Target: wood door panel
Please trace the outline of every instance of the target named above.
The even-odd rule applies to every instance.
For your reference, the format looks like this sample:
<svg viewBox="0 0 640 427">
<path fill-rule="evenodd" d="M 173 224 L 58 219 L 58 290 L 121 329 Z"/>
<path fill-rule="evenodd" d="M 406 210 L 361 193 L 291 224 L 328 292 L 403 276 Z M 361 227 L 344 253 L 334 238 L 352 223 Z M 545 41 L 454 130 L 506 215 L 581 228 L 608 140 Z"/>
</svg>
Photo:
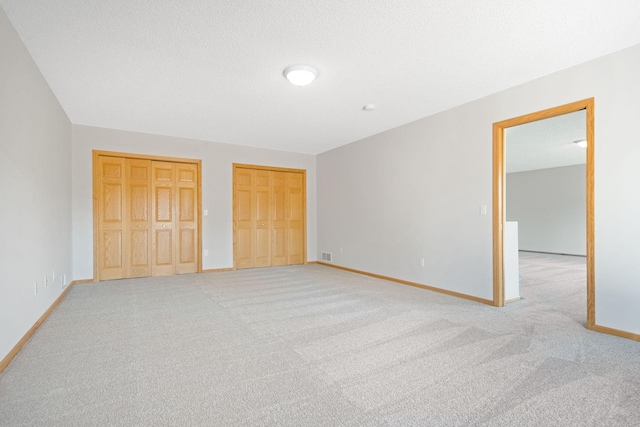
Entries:
<svg viewBox="0 0 640 427">
<path fill-rule="evenodd" d="M 300 264 L 304 263 L 303 254 L 303 249 L 302 244 L 303 238 L 302 229 L 291 229 L 289 232 L 289 264 Z"/>
<path fill-rule="evenodd" d="M 102 171 L 101 175 L 104 182 L 111 180 L 115 180 L 119 181 L 123 176 L 123 170 L 122 159 L 118 158 L 112 158 L 104 157 L 102 164 Z"/>
<path fill-rule="evenodd" d="M 299 264 L 304 263 L 304 223 L 305 208 L 303 180 L 303 174 L 299 173 L 287 173 L 287 218 L 288 250 L 288 264 Z"/>
<path fill-rule="evenodd" d="M 157 185 L 167 184 L 172 186 L 174 179 L 174 166 L 172 163 L 164 162 L 153 162 L 154 166 L 154 180 Z"/>
<path fill-rule="evenodd" d="M 250 222 L 251 220 L 252 205 L 251 200 L 251 190 L 241 189 L 237 191 L 237 221 L 244 222 Z"/>
<path fill-rule="evenodd" d="M 255 186 L 257 187 L 268 188 L 270 185 L 270 176 L 271 172 L 269 171 L 257 170 L 255 172 Z"/>
<path fill-rule="evenodd" d="M 271 266 L 278 266 L 287 265 L 287 241 L 286 232 L 284 228 L 275 229 L 274 227 L 272 234 L 272 259 Z"/>
<path fill-rule="evenodd" d="M 180 263 L 183 264 L 193 263 L 196 261 L 194 249 L 195 241 L 195 230 L 191 229 L 181 229 L 180 232 Z"/>
<path fill-rule="evenodd" d="M 155 201 L 156 205 L 154 222 L 158 222 L 173 223 L 173 189 L 170 187 L 155 187 Z"/>
<path fill-rule="evenodd" d="M 271 207 L 272 231 L 272 240 L 271 244 L 272 248 L 271 261 L 271 265 L 278 266 L 287 265 L 287 253 L 286 218 L 287 209 L 286 196 L 286 188 L 287 182 L 286 177 L 286 173 L 282 172 L 272 172 L 272 203 Z"/>
<path fill-rule="evenodd" d="M 280 223 L 284 223 L 286 219 L 286 197 L 284 188 L 274 188 L 273 200 L 272 211 L 272 221 Z"/>
<path fill-rule="evenodd" d="M 142 181 L 147 182 L 149 178 L 149 172 L 150 162 L 146 160 L 138 160 L 126 159 L 129 166 L 129 179 L 137 181 Z"/>
<path fill-rule="evenodd" d="M 131 222 L 146 222 L 150 219 L 148 217 L 149 199 L 149 187 L 146 185 L 131 185 L 130 187 L 129 218 Z"/>
<path fill-rule="evenodd" d="M 252 170 L 242 169 L 236 169 L 236 173 L 235 177 L 236 181 L 236 185 L 239 187 L 249 187 L 249 188 L 253 186 L 253 177 L 254 175 Z"/>
<path fill-rule="evenodd" d="M 127 221 L 125 225 L 125 234 L 126 238 L 124 249 L 126 263 L 125 268 L 125 277 L 139 277 L 152 275 L 151 258 L 152 247 L 150 238 L 151 226 L 151 219 L 149 214 L 151 210 L 151 160 L 125 159 L 126 173 L 126 203 Z"/>
<path fill-rule="evenodd" d="M 97 220 L 97 245 L 100 250 L 96 259 L 96 276 L 101 280 L 117 279 L 125 277 L 125 255 L 123 251 L 123 234 L 125 230 L 124 189 L 125 163 L 123 159 L 115 157 L 101 157 L 96 166 L 98 170 L 97 176 L 100 181 L 96 187 L 98 192 L 95 196 L 99 202 Z"/>
<path fill-rule="evenodd" d="M 299 189 L 290 189 L 289 212 L 289 218 L 291 221 L 302 222 L 303 218 L 303 206 L 302 195 Z"/>
<path fill-rule="evenodd" d="M 96 239 L 95 272 L 97 280 L 130 277 L 196 272 L 200 269 L 199 163 L 154 160 L 139 156 L 127 157 L 115 153 L 101 154 L 94 151 L 95 233 Z"/>
<path fill-rule="evenodd" d="M 153 211 L 152 225 L 153 231 L 153 252 L 152 273 L 154 276 L 159 275 L 170 275 L 176 273 L 175 252 L 174 248 L 175 242 L 174 234 L 175 232 L 174 213 L 176 169 L 174 164 L 169 162 L 156 161 L 152 161 L 152 165 Z"/>
<path fill-rule="evenodd" d="M 176 164 L 176 174 L 177 178 L 176 187 L 177 200 L 176 207 L 176 226 L 179 234 L 176 239 L 176 272 L 179 274 L 194 273 L 198 271 L 198 261 L 197 256 L 198 252 L 197 225 L 199 211 L 197 200 L 197 170 L 194 164 L 182 164 Z"/>
<path fill-rule="evenodd" d="M 132 249 L 130 262 L 131 268 L 139 269 L 143 267 L 148 267 L 149 263 L 148 250 L 150 246 L 149 243 L 149 236 L 147 230 L 134 230 L 130 233 L 131 239 L 129 243 Z"/>
<path fill-rule="evenodd" d="M 187 165 L 181 165 L 181 167 L 179 167 L 178 180 L 181 183 L 190 183 L 195 184 L 196 182 L 196 172 L 195 168 L 187 167 Z"/>
<path fill-rule="evenodd" d="M 289 169 L 271 169 L 264 167 L 253 167 L 249 165 L 234 165 L 234 264 L 236 268 L 245 268 L 305 263 L 305 171 L 293 172 Z"/>
<path fill-rule="evenodd" d="M 236 242 L 236 268 L 249 268 L 253 266 L 252 243 L 252 236 L 253 234 L 251 228 L 246 228 L 244 229 L 238 229 L 236 232 L 237 237 Z"/>
<path fill-rule="evenodd" d="M 235 169 L 234 174 L 234 223 L 235 227 L 234 234 L 235 260 L 236 268 L 250 268 L 254 266 L 255 258 L 255 220 L 254 216 L 255 208 L 254 192 L 255 171 L 243 169 Z"/>
<path fill-rule="evenodd" d="M 155 266 L 173 266 L 173 230 L 166 230 L 160 229 L 155 232 L 156 236 L 155 257 Z"/>
<path fill-rule="evenodd" d="M 110 230 L 102 232 L 103 237 L 102 241 L 104 249 L 103 254 L 103 262 L 102 264 L 105 269 L 121 268 L 123 266 L 122 245 L 122 234 L 121 230 Z"/>
<path fill-rule="evenodd" d="M 180 202 L 179 207 L 179 220 L 182 222 L 191 222 L 195 221 L 195 201 L 196 201 L 194 188 L 179 188 L 179 198 Z"/>
<path fill-rule="evenodd" d="M 261 170 L 255 170 L 255 186 L 252 194 L 254 202 L 253 205 L 254 209 L 252 215 L 255 237 L 254 243 L 255 247 L 254 256 L 254 267 L 260 267 L 269 266 L 271 262 L 270 219 L 271 189 L 271 178 L 272 172 Z"/>
<path fill-rule="evenodd" d="M 270 199 L 270 192 L 268 188 L 266 189 L 262 189 L 256 190 L 255 195 L 255 220 L 260 224 L 256 224 L 260 227 L 267 226 L 270 217 L 269 213 Z"/>
<path fill-rule="evenodd" d="M 269 228 L 258 228 L 255 232 L 256 239 L 255 240 L 255 250 L 254 267 L 262 267 L 270 265 L 270 243 Z"/>
<path fill-rule="evenodd" d="M 130 247 L 129 264 L 128 269 L 129 273 L 127 277 L 143 277 L 152 275 L 150 255 L 151 247 L 149 232 L 149 230 L 134 230 L 129 233 L 130 239 L 129 245 Z"/>
<path fill-rule="evenodd" d="M 271 262 L 270 222 L 270 195 L 269 178 L 267 173 L 265 177 L 264 174 L 257 174 L 256 182 L 263 184 L 257 187 L 254 193 L 255 201 L 255 212 L 252 214 L 255 220 L 254 227 L 255 238 L 254 267 L 260 267 L 269 266 Z"/>
<path fill-rule="evenodd" d="M 102 188 L 103 198 L 103 213 L 102 218 L 103 222 L 122 222 L 122 216 L 123 207 L 122 200 L 123 192 L 121 183 L 105 183 Z"/>
</svg>

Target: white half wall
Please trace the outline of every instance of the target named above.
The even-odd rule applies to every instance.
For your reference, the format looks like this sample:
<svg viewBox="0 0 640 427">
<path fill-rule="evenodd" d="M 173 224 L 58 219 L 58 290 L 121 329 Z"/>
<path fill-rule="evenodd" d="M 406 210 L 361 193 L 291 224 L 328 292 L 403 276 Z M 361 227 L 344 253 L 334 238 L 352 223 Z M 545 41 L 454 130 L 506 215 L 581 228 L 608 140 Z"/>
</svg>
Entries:
<svg viewBox="0 0 640 427">
<path fill-rule="evenodd" d="M 586 256 L 586 164 L 513 173 L 506 174 L 506 221 L 517 221 L 519 226 L 519 249 L 524 250 Z"/>
<path fill-rule="evenodd" d="M 3 226 L 0 250 L 0 361 L 4 358 L 52 304 L 71 280 L 72 269 L 71 246 L 71 124 L 1 7 L 0 10 L 0 198 L 2 205 L 0 209 L 0 222 Z M 34 285 L 37 281 L 37 295 L 34 294 Z M 48 283 L 44 287 L 45 277 Z"/>
<path fill-rule="evenodd" d="M 246 147 L 210 142 L 84 126 L 73 125 L 73 255 L 75 279 L 93 279 L 93 250 L 92 151 L 97 150 L 172 157 L 178 157 L 202 160 L 202 208 L 208 210 L 208 216 L 202 216 L 202 248 L 209 251 L 209 256 L 203 258 L 202 269 L 233 268 L 232 163 L 240 163 L 306 169 L 307 176 L 307 257 L 310 262 L 316 260 L 316 156 L 310 155 Z"/>
<path fill-rule="evenodd" d="M 638 45 L 420 120 L 318 155 L 318 250 L 332 252 L 335 264 L 433 286 L 492 300 L 492 123 L 592 97 L 595 101 L 595 250 L 596 324 L 640 334 L 640 270 L 638 242 L 640 234 L 640 199 L 637 195 L 640 178 L 640 146 L 637 142 L 636 122 L 640 114 L 640 49 Z M 488 205 L 488 215 L 480 215 L 480 205 Z M 425 258 L 425 268 L 419 265 L 420 257 Z"/>
</svg>

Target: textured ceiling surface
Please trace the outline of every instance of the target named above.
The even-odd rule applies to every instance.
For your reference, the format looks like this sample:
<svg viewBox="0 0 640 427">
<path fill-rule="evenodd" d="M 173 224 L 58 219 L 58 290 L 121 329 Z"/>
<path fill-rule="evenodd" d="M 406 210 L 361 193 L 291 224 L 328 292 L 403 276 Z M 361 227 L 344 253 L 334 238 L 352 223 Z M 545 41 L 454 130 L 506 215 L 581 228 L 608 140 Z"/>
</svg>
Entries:
<svg viewBox="0 0 640 427">
<path fill-rule="evenodd" d="M 586 139 L 586 109 L 576 112 L 505 129 L 505 168 L 508 173 L 567 166 L 586 163 L 586 149 L 576 146 L 575 141 Z"/>
<path fill-rule="evenodd" d="M 502 0 L 483 2 L 472 0 L 232 0 L 0 0 L 2 6 L 68 115 L 72 123 L 315 154 L 337 147 L 577 64 L 640 43 L 640 0 L 540 0 L 533 2 Z M 292 85 L 281 75 L 285 67 L 301 62 L 318 68 L 318 80 L 301 89 Z M 378 107 L 374 112 L 362 111 L 363 105 L 372 103 Z"/>
</svg>

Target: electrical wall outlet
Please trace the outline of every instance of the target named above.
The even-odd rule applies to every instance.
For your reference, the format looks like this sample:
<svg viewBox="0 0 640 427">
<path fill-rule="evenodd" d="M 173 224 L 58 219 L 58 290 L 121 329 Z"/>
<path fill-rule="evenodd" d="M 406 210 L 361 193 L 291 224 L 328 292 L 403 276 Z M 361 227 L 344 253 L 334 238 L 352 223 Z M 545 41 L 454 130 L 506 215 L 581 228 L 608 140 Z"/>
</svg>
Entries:
<svg viewBox="0 0 640 427">
<path fill-rule="evenodd" d="M 66 274 L 63 274 L 62 277 L 61 282 L 62 280 L 62 286 L 63 290 L 67 285 L 66 280 Z"/>
<path fill-rule="evenodd" d="M 424 258 L 420 258 L 419 262 L 421 267 L 425 267 L 425 260 Z"/>
</svg>

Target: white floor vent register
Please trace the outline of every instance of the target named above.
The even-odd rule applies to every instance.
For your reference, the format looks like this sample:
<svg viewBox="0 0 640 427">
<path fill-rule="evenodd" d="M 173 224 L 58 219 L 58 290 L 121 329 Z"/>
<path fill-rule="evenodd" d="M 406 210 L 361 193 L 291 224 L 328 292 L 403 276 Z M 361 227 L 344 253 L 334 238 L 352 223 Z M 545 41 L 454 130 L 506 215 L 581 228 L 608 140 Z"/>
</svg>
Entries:
<svg viewBox="0 0 640 427">
<path fill-rule="evenodd" d="M 324 252 L 323 253 L 322 251 L 321 256 L 322 261 L 331 262 L 332 262 L 332 253 Z"/>
</svg>

